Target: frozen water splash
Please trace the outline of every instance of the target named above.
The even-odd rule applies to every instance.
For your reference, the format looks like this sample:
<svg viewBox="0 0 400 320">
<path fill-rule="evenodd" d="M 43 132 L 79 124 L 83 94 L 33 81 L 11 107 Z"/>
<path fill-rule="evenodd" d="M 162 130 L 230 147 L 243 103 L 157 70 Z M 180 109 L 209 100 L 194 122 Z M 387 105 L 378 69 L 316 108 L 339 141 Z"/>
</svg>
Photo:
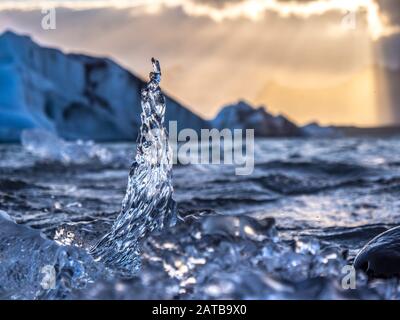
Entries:
<svg viewBox="0 0 400 320">
<path fill-rule="evenodd" d="M 141 93 L 142 112 L 141 117 L 142 123 L 137 147 L 135 160 L 132 165 L 129 176 L 127 189 L 120 213 L 109 232 L 92 248 L 91 253 L 97 260 L 102 262 L 110 268 L 117 271 L 124 276 L 131 277 L 140 267 L 140 244 L 151 232 L 160 230 L 165 226 L 173 226 L 176 221 L 176 204 L 172 197 L 173 191 L 171 174 L 172 170 L 172 151 L 168 142 L 168 134 L 164 126 L 165 99 L 159 87 L 161 72 L 159 62 L 152 58 L 153 70 L 150 74 L 150 80 Z"/>
<path fill-rule="evenodd" d="M 63 247 L 48 239 L 38 231 L 25 226 L 16 224 L 10 217 L 3 212 L 0 213 L 0 299 L 60 299 L 68 297 L 74 290 L 81 289 L 101 273 L 101 266 L 95 264 L 92 258 L 83 250 L 73 247 Z"/>
<path fill-rule="evenodd" d="M 60 138 L 47 130 L 37 128 L 35 129 L 30 129 L 22 131 L 21 142 L 25 149 L 34 155 L 43 160 L 60 162 L 64 164 L 82 164 L 87 163 L 94 159 L 96 159 L 104 163 L 108 163 L 112 161 L 112 156 L 109 150 L 93 143 L 93 141 L 85 141 L 79 140 L 75 142 L 68 142 Z"/>
</svg>

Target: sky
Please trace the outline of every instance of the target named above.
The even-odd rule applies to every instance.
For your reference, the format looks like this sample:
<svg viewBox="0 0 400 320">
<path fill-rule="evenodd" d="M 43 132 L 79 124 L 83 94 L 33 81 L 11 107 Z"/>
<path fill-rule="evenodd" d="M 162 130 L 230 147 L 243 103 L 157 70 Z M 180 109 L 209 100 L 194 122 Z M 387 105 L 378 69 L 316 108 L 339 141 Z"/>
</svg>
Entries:
<svg viewBox="0 0 400 320">
<path fill-rule="evenodd" d="M 196 113 L 208 119 L 213 118 L 223 105 L 245 100 L 257 106 L 264 105 L 268 111 L 282 114 L 300 124 L 316 121 L 323 124 L 370 126 L 400 124 L 400 62 L 400 0 L 117 0 L 51 0 L 45 1 L 23 0 L 16 1 L 0 0 L 0 32 L 8 29 L 32 36 L 39 44 L 60 48 L 66 52 L 79 52 L 93 55 L 110 57 L 137 75 L 147 78 L 150 57 L 155 56 L 160 60 L 163 71 L 163 89 Z M 56 8 L 56 30 L 42 29 L 43 9 Z"/>
</svg>

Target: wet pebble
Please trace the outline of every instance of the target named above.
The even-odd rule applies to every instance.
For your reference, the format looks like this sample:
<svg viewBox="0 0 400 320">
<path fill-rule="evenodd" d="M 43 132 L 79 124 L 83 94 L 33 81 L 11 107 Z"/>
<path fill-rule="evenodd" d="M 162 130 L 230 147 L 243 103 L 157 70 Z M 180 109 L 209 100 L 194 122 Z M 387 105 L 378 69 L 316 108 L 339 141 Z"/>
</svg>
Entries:
<svg viewBox="0 0 400 320">
<path fill-rule="evenodd" d="M 370 277 L 385 277 L 400 276 L 400 226 L 386 231 L 382 233 L 373 239 L 364 246 L 355 258 L 354 265 L 356 269 L 360 269 L 367 273 Z"/>
</svg>

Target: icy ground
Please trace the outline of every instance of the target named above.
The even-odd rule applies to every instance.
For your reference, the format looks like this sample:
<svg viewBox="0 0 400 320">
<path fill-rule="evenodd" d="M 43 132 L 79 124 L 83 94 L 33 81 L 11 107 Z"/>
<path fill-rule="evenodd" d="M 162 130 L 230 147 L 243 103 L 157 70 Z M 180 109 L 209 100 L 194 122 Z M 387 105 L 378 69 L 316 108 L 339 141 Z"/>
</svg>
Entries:
<svg viewBox="0 0 400 320">
<path fill-rule="evenodd" d="M 105 144 L 100 147 L 114 157 L 111 161 L 95 156 L 76 163 L 67 162 L 41 154 L 34 156 L 18 145 L 0 145 L 0 209 L 6 212 L 22 226 L 21 236 L 25 242 L 21 243 L 18 237 L 4 239 L 4 233 L 0 245 L 0 298 L 68 298 L 91 299 L 95 298 L 122 299 L 152 298 L 185 299 L 199 298 L 278 299 L 399 298 L 399 285 L 396 279 L 368 281 L 363 274 L 357 273 L 357 290 L 344 290 L 341 285 L 343 266 L 349 264 L 362 246 L 375 235 L 400 223 L 400 144 L 397 139 L 340 139 L 326 140 L 278 139 L 274 140 L 258 140 L 256 144 L 256 167 L 252 176 L 235 176 L 233 167 L 205 165 L 175 166 L 173 171 L 175 195 L 183 222 L 161 234 L 150 237 L 142 246 L 142 270 L 133 279 L 122 279 L 112 275 L 102 275 L 84 255 L 65 255 L 72 248 L 54 247 L 54 241 L 43 240 L 49 250 L 40 249 L 33 255 L 29 253 L 29 239 L 37 239 L 35 232 L 24 227 L 29 226 L 62 244 L 88 248 L 107 230 L 119 211 L 125 191 L 130 164 L 135 148 L 132 144 Z M 36 296 L 37 287 L 33 287 L 29 279 L 40 279 L 43 257 L 66 274 L 73 268 L 75 278 L 65 283 L 66 290 Z M 2 218 L 0 226 L 14 231 L 15 223 Z M 93 273 L 93 283 L 79 282 L 85 273 Z M 52 254 L 60 249 L 62 259 L 56 260 Z"/>
</svg>

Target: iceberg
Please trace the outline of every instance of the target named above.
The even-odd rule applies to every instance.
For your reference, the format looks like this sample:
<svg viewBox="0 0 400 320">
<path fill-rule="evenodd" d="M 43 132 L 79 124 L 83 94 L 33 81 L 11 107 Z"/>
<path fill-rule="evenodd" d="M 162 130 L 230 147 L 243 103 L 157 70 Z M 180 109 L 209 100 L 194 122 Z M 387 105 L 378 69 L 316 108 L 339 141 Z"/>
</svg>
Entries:
<svg viewBox="0 0 400 320">
<path fill-rule="evenodd" d="M 77 54 L 66 54 L 59 50 L 39 46 L 30 37 L 19 35 L 9 31 L 0 35 L 0 141 L 15 142 L 19 141 L 21 133 L 24 129 L 40 128 L 54 133 L 63 139 L 72 140 L 76 139 L 102 141 L 133 141 L 138 134 L 140 125 L 140 89 L 145 85 L 144 81 L 108 58 L 94 57 Z M 167 121 L 177 121 L 178 129 L 191 128 L 198 130 L 209 127 L 207 122 L 194 114 L 178 102 L 167 96 L 166 100 L 169 106 L 166 115 Z"/>
<path fill-rule="evenodd" d="M 254 109 L 251 105 L 244 101 L 240 101 L 237 103 L 225 106 L 221 110 L 211 123 L 212 127 L 221 130 L 225 128 L 232 129 L 255 129 L 255 136 L 265 137 L 284 136 L 289 137 L 302 135 L 301 129 L 282 115 L 274 116 L 267 112 L 263 106 Z"/>
<path fill-rule="evenodd" d="M 329 138 L 340 137 L 341 135 L 341 131 L 336 128 L 332 126 L 320 126 L 317 122 L 313 122 L 301 128 L 305 136 L 310 137 L 325 138 Z"/>
</svg>

